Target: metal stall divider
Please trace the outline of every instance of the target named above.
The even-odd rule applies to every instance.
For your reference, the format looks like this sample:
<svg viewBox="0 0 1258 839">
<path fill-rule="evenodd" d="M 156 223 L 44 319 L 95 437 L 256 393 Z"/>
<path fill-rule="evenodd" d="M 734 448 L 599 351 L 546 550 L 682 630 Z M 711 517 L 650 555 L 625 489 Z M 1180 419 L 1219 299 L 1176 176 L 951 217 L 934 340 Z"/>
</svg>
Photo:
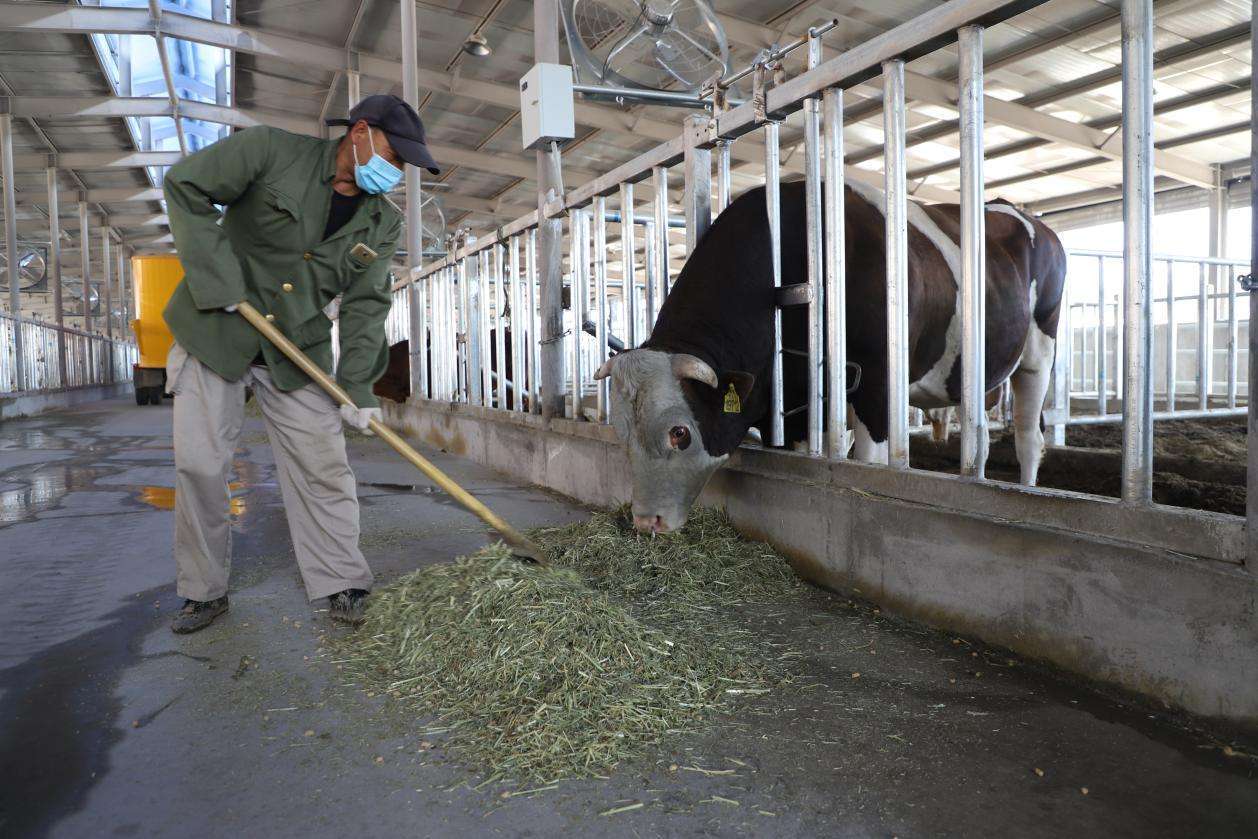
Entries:
<svg viewBox="0 0 1258 839">
<path fill-rule="evenodd" d="M 570 240 L 570 278 L 569 291 L 572 340 L 570 344 L 571 358 L 570 362 L 571 380 L 571 419 L 581 420 L 581 386 L 583 379 L 581 352 L 581 338 L 584 316 L 585 272 L 588 264 L 585 252 L 585 215 L 582 210 L 574 209 L 569 216 Z"/>
<path fill-rule="evenodd" d="M 408 339 L 409 361 L 419 368 L 411 371 L 411 380 L 413 389 L 417 385 L 420 398 L 432 398 L 430 368 L 430 339 L 431 319 L 428 314 L 430 277 L 416 277 L 413 271 L 410 276 L 410 284 L 414 291 L 407 292 L 410 334 Z"/>
<path fill-rule="evenodd" d="M 634 185 L 629 182 L 621 182 L 619 188 L 622 284 L 622 301 L 621 306 L 625 335 L 625 349 L 637 348 L 639 342 L 637 307 L 636 262 L 636 235 L 634 193 Z"/>
<path fill-rule="evenodd" d="M 657 263 L 655 280 L 651 283 L 654 287 L 648 295 L 652 307 L 649 314 L 650 322 L 653 327 L 659 311 L 670 289 L 670 278 L 668 224 L 669 195 L 668 190 L 669 177 L 668 168 L 664 166 L 657 166 L 652 169 L 653 184 L 655 192 L 654 211 L 655 254 Z"/>
<path fill-rule="evenodd" d="M 457 400 L 457 310 L 455 304 L 455 298 L 452 267 L 448 266 L 444 271 L 443 286 L 444 323 L 445 337 L 443 348 L 445 360 L 447 400 L 452 402 Z"/>
<path fill-rule="evenodd" d="M 518 236 L 512 235 L 509 240 L 510 290 L 510 309 L 511 352 L 512 356 L 511 373 L 512 392 L 511 399 L 513 410 L 519 412 L 524 410 L 525 381 L 523 373 L 524 359 L 524 328 L 521 315 L 521 299 L 520 252 Z"/>
<path fill-rule="evenodd" d="M 444 400 L 444 383 L 442 341 L 443 330 L 442 326 L 441 281 L 442 271 L 438 270 L 429 276 L 429 284 L 431 329 L 430 342 L 432 399 L 437 400 Z"/>
<path fill-rule="evenodd" d="M 847 441 L 846 374 L 846 283 L 844 153 L 843 130 L 843 93 L 841 88 L 831 86 L 823 92 L 824 182 L 825 264 L 826 278 L 825 305 L 827 378 L 825 391 L 827 456 L 834 459 L 846 459 L 848 451 Z"/>
<path fill-rule="evenodd" d="M 459 310 L 458 327 L 456 331 L 456 345 L 458 349 L 458 369 L 460 400 L 470 404 L 474 388 L 472 383 L 473 373 L 473 364 L 471 352 L 471 333 L 474 327 L 474 322 L 470 315 L 474 298 L 469 288 L 468 268 L 466 260 L 458 260 L 450 267 L 457 282 L 457 297 Z"/>
<path fill-rule="evenodd" d="M 712 223 L 712 158 L 709 136 L 709 119 L 703 116 L 692 115 L 685 118 L 683 130 L 683 213 L 685 229 L 684 256 L 689 257 Z"/>
<path fill-rule="evenodd" d="M 484 303 L 480 279 L 480 263 L 470 256 L 465 256 L 458 260 L 461 281 L 466 284 L 468 304 L 467 313 L 468 330 L 467 343 L 469 400 L 470 404 L 483 405 L 485 401 L 483 345 L 485 340 L 482 313 Z"/>
<path fill-rule="evenodd" d="M 888 364 L 887 369 L 888 397 L 888 465 L 894 468 L 907 468 L 909 464 L 908 413 L 908 376 L 907 213 L 905 156 L 904 62 L 901 58 L 883 62 L 884 94 L 883 98 L 884 116 L 885 205 Z"/>
<path fill-rule="evenodd" d="M 507 370 L 505 355 L 505 307 L 504 274 L 506 270 L 505 259 L 505 248 L 501 241 L 496 241 L 492 246 L 493 266 L 494 358 L 495 394 L 495 407 L 505 411 L 507 407 L 506 394 Z"/>
<path fill-rule="evenodd" d="M 1096 356 L 1097 414 L 1103 416 L 1107 414 L 1108 380 L 1107 371 L 1107 338 L 1106 315 L 1107 305 L 1104 285 L 1105 263 L 1104 257 L 1097 256 L 1097 328 Z M 1118 351 L 1117 346 L 1121 341 L 1116 327 L 1115 342 L 1116 368 Z"/>
<path fill-rule="evenodd" d="M 780 289 L 782 285 L 780 223 L 779 123 L 765 112 L 765 76 L 770 69 L 766 64 L 758 64 L 753 76 L 755 88 L 753 99 L 757 107 L 757 118 L 762 120 L 765 140 L 765 198 L 771 248 L 771 261 L 775 289 Z M 774 335 L 770 395 L 770 445 L 779 447 L 784 445 L 784 432 L 782 318 L 780 308 L 774 308 Z"/>
<path fill-rule="evenodd" d="M 493 387 L 491 355 L 489 305 L 490 307 L 490 252 L 487 247 L 474 254 L 478 269 L 478 278 L 477 282 L 479 295 L 477 318 L 481 338 L 479 347 L 480 359 L 481 393 L 481 406 L 492 407 L 493 401 Z"/>
<path fill-rule="evenodd" d="M 1166 307 L 1167 322 L 1165 354 L 1166 378 L 1166 391 L 1165 410 L 1173 412 L 1175 408 L 1176 364 L 1177 348 L 1177 324 L 1175 310 L 1174 279 L 1174 263 L 1168 259 L 1165 263 L 1166 269 L 1166 286 L 1167 290 Z"/>
<path fill-rule="evenodd" d="M 715 219 L 729 205 L 731 198 L 731 152 L 732 140 L 718 140 L 715 147 L 716 151 L 716 195 L 713 204 L 713 215 Z"/>
<path fill-rule="evenodd" d="M 1208 407 L 1212 370 L 1212 334 L 1213 330 L 1212 309 L 1209 298 L 1210 282 L 1206 264 L 1200 263 L 1199 269 L 1197 319 L 1197 372 L 1196 389 L 1198 410 L 1205 411 Z"/>
<path fill-rule="evenodd" d="M 608 358 L 607 337 L 608 333 L 606 229 L 606 198 L 600 194 L 594 198 L 592 207 L 593 223 L 593 244 L 595 291 L 595 357 L 590 367 L 596 370 L 601 368 Z M 607 422 L 610 408 L 610 378 L 604 378 L 596 383 L 596 413 L 599 422 Z"/>
<path fill-rule="evenodd" d="M 984 160 L 983 130 L 984 122 L 983 29 L 979 26 L 968 26 L 959 30 L 960 71 L 958 96 L 961 155 L 960 160 L 961 199 L 960 214 L 961 238 L 961 323 L 962 396 L 959 413 L 961 432 L 960 473 L 978 479 L 984 478 L 987 449 L 985 350 L 985 215 L 983 166 Z"/>
<path fill-rule="evenodd" d="M 1236 275 L 1234 266 L 1229 266 L 1227 273 L 1228 325 L 1227 362 L 1227 384 L 1226 395 L 1228 408 L 1236 408 L 1238 395 L 1238 308 Z"/>
<path fill-rule="evenodd" d="M 806 247 L 808 299 L 807 308 L 807 450 L 811 456 L 821 456 L 823 447 L 823 399 L 822 382 L 824 374 L 823 335 L 824 295 L 822 277 L 823 270 L 822 205 L 821 103 L 818 97 L 810 97 L 804 101 Z M 811 70 L 820 64 L 822 43 L 814 29 L 809 31 L 807 45 L 807 67 Z M 777 273 L 780 278 L 780 262 Z"/>
<path fill-rule="evenodd" d="M 536 247 L 537 243 L 537 229 L 528 230 L 526 254 L 526 268 L 528 283 L 528 339 L 530 375 L 529 380 L 531 399 L 530 406 L 533 413 L 541 413 L 540 394 L 540 344 L 538 328 L 538 301 Z"/>
</svg>

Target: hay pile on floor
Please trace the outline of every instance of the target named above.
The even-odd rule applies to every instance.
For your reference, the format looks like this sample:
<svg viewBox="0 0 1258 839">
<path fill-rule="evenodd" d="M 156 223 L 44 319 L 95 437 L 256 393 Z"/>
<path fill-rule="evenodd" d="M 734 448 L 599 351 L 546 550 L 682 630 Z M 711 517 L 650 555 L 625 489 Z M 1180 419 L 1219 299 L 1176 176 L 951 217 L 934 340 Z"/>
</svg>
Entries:
<svg viewBox="0 0 1258 839">
<path fill-rule="evenodd" d="M 466 762 L 494 777 L 532 780 L 599 774 L 670 736 L 697 729 L 703 720 L 741 696 L 765 692 L 776 669 L 773 662 L 735 622 L 734 603 L 780 599 L 800 585 L 782 559 L 765 546 L 740 540 L 720 512 L 699 510 L 683 532 L 653 539 L 634 535 L 622 512 L 597 514 L 586 523 L 537 531 L 532 535 L 552 554 L 553 567 L 544 570 L 513 559 L 502 545 L 416 572 L 375 593 L 363 629 L 346 642 L 354 649 L 349 661 L 374 685 L 415 704 L 416 711 L 436 714 L 452 729 L 449 742 Z"/>
</svg>

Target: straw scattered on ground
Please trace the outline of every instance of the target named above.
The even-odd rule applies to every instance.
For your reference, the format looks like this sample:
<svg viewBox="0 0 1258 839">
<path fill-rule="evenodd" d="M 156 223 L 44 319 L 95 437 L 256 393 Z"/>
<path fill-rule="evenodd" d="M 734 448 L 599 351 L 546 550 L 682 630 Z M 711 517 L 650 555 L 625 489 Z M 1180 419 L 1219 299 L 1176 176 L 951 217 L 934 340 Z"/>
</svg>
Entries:
<svg viewBox="0 0 1258 839">
<path fill-rule="evenodd" d="M 552 556 L 552 567 L 544 569 L 513 559 L 502 545 L 415 572 L 374 593 L 364 628 L 344 640 L 338 657 L 372 686 L 409 704 L 419 717 L 437 717 L 449 731 L 447 743 L 464 762 L 490 777 L 533 781 L 599 774 L 669 738 L 702 728 L 705 721 L 740 699 L 768 692 L 781 673 L 776 659 L 762 650 L 738 619 L 737 603 L 781 600 L 800 585 L 783 559 L 766 546 L 741 540 L 719 511 L 698 511 L 682 532 L 654 538 L 635 535 L 622 511 L 596 514 L 587 522 L 532 533 Z"/>
</svg>

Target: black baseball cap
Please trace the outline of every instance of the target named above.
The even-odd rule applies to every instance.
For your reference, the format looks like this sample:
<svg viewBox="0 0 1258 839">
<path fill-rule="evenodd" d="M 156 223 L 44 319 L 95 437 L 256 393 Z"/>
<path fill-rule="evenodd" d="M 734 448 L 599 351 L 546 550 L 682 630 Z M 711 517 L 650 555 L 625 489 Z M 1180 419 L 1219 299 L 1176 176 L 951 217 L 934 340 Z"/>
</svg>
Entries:
<svg viewBox="0 0 1258 839">
<path fill-rule="evenodd" d="M 400 98 L 386 93 L 365 97 L 350 111 L 348 119 L 329 118 L 325 121 L 329 125 L 351 126 L 362 120 L 385 133 L 391 146 L 404 162 L 426 169 L 434 175 L 440 174 L 440 169 L 425 144 L 425 133 L 421 119 L 414 109 Z"/>
</svg>

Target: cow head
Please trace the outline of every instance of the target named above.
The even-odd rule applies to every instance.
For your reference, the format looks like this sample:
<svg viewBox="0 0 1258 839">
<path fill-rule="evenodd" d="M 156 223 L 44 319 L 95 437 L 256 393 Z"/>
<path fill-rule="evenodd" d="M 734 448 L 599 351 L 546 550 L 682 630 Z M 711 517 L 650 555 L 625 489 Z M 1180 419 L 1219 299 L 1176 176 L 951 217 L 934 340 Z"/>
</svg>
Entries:
<svg viewBox="0 0 1258 839">
<path fill-rule="evenodd" d="M 718 372 L 696 356 L 637 348 L 617 355 L 607 361 L 595 375 L 596 379 L 612 378 L 612 425 L 627 447 L 632 477 L 632 509 L 635 527 L 642 532 L 660 533 L 679 529 L 686 523 L 689 509 L 714 471 L 724 464 L 753 421 L 741 410 L 754 384 L 754 375 L 739 371 Z"/>
</svg>

